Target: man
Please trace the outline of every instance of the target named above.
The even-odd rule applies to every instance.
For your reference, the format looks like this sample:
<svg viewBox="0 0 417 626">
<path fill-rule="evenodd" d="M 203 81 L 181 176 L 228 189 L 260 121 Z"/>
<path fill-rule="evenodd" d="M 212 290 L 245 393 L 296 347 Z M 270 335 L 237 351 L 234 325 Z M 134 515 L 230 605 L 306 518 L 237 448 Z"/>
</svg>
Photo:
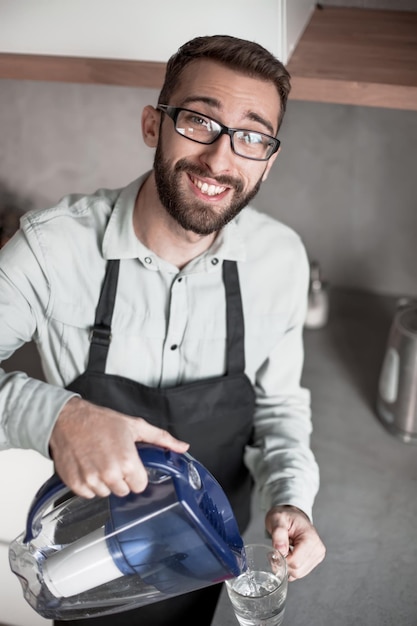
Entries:
<svg viewBox="0 0 417 626">
<path fill-rule="evenodd" d="M 26 215 L 20 231 L 2 251 L 0 285 L 0 357 L 6 358 L 25 341 L 37 341 L 48 383 L 31 380 L 20 372 L 1 378 L 2 447 L 29 447 L 51 456 L 63 481 L 76 493 L 86 498 L 142 491 L 146 486 L 146 476 L 133 443 L 144 440 L 182 451 L 186 449 L 211 470 L 227 492 L 243 533 L 248 523 L 252 478 L 259 488 L 273 545 L 286 555 L 290 580 L 304 576 L 324 558 L 324 547 L 311 522 L 311 509 L 318 486 L 318 469 L 308 444 L 311 429 L 309 393 L 299 387 L 303 356 L 302 337 L 309 269 L 304 248 L 298 236 L 285 226 L 247 206 L 269 174 L 279 152 L 278 134 L 290 86 L 288 73 L 279 61 L 259 45 L 227 36 L 199 37 L 182 46 L 168 63 L 166 78 L 156 107 L 146 106 L 142 115 L 144 144 L 156 150 L 153 170 L 120 191 L 101 190 L 90 196 L 69 196 L 52 209 Z M 114 617 L 88 619 L 88 624 L 180 624 L 197 614 L 199 625 L 211 623 L 220 588 L 216 586 Z"/>
</svg>

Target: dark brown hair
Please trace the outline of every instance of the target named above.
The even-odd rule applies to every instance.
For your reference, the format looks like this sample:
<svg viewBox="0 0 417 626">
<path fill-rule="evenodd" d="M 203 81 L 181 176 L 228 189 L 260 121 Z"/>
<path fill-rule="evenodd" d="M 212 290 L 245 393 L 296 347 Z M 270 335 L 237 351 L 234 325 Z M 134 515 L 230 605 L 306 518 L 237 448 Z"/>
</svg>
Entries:
<svg viewBox="0 0 417 626">
<path fill-rule="evenodd" d="M 177 87 L 184 68 L 193 61 L 199 59 L 207 59 L 216 61 L 249 76 L 272 82 L 275 86 L 279 95 L 281 104 L 278 122 L 278 129 L 282 122 L 290 89 L 290 74 L 281 62 L 262 46 L 254 42 L 226 35 L 216 35 L 195 38 L 184 44 L 172 55 L 167 64 L 165 78 L 158 100 L 158 104 L 169 104 L 170 97 Z"/>
</svg>

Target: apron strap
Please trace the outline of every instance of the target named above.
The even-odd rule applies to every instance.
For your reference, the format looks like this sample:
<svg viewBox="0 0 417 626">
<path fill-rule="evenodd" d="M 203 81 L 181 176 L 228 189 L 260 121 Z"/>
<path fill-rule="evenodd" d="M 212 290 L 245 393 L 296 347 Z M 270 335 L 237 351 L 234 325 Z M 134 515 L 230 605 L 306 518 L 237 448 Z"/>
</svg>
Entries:
<svg viewBox="0 0 417 626">
<path fill-rule="evenodd" d="M 227 374 L 243 373 L 245 369 L 244 340 L 244 321 L 237 265 L 235 261 L 224 260 L 223 263 L 223 279 L 225 287 L 226 297 L 227 319 Z"/>
<path fill-rule="evenodd" d="M 116 295 L 120 260 L 110 260 L 107 264 L 106 271 L 96 312 L 95 322 L 90 334 L 90 346 L 87 370 L 97 372 L 105 373 L 106 361 L 111 338 L 111 325 Z M 223 281 L 225 286 L 227 323 L 226 329 L 227 335 L 227 359 L 226 374 L 243 373 L 245 368 L 244 343 L 244 322 L 238 271 L 236 262 L 224 260 L 223 265 Z"/>
<path fill-rule="evenodd" d="M 96 310 L 95 322 L 90 334 L 90 349 L 87 370 L 104 373 L 105 369 L 108 351 L 111 339 L 111 325 L 115 301 L 117 287 L 119 267 L 119 260 L 110 260 L 107 264 L 105 276 L 102 287 L 99 301 Z"/>
</svg>

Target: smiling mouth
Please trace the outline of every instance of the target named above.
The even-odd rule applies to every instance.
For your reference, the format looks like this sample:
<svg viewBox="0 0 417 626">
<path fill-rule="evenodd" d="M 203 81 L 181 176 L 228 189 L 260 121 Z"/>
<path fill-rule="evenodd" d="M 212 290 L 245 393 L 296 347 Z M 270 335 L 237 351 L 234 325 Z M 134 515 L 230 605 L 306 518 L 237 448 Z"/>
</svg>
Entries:
<svg viewBox="0 0 417 626">
<path fill-rule="evenodd" d="M 228 189 L 228 187 L 219 185 L 209 184 L 207 182 L 203 182 L 199 179 L 192 176 L 189 176 L 192 182 L 203 194 L 211 197 L 216 196 L 221 194 Z"/>
</svg>

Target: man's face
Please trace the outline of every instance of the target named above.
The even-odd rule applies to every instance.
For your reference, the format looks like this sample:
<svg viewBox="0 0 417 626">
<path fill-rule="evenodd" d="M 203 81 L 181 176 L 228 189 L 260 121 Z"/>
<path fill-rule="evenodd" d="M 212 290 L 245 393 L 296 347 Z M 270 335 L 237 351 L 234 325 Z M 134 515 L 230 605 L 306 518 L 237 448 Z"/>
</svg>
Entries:
<svg viewBox="0 0 417 626">
<path fill-rule="evenodd" d="M 210 146 L 193 142 L 175 132 L 173 121 L 161 112 L 163 116 L 154 163 L 154 173 L 159 198 L 168 213 L 185 229 L 201 235 L 207 235 L 219 230 L 242 210 L 257 193 L 277 154 L 264 162 L 246 159 L 233 153 L 229 137 L 225 134 Z M 204 60 L 193 62 L 184 69 L 179 86 L 167 104 L 195 110 L 230 127 L 258 131 L 271 135 L 276 135 L 280 101 L 275 86 L 271 83 L 244 75 L 212 61 Z"/>
</svg>

